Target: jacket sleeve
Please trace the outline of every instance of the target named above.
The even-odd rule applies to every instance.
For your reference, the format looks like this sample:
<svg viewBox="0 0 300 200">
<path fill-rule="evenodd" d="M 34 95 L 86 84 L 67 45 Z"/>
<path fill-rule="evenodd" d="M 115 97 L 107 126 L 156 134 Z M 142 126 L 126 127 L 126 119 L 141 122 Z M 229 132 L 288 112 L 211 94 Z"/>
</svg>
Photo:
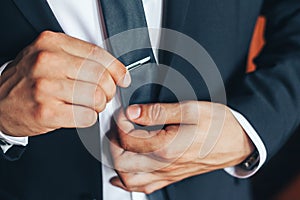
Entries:
<svg viewBox="0 0 300 200">
<path fill-rule="evenodd" d="M 244 115 L 254 127 L 264 142 L 269 156 L 268 159 L 278 151 L 278 150 L 295 130 L 299 124 L 300 120 L 300 0 L 265 0 L 262 10 L 262 14 L 266 17 L 267 22 L 265 36 L 266 43 L 263 49 L 255 61 L 257 68 L 255 72 L 245 75 L 233 91 L 228 100 L 229 105 Z"/>
</svg>

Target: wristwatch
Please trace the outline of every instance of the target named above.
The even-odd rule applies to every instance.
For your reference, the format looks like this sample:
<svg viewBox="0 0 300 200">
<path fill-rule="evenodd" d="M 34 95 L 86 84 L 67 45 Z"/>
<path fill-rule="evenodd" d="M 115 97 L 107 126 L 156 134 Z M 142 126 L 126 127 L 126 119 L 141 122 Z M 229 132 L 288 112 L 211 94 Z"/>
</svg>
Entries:
<svg viewBox="0 0 300 200">
<path fill-rule="evenodd" d="M 258 166 L 260 158 L 259 153 L 257 149 L 255 149 L 253 153 L 252 151 L 252 154 L 245 159 L 240 165 L 239 163 L 239 167 L 240 167 L 245 170 L 250 171 L 254 169 Z"/>
</svg>

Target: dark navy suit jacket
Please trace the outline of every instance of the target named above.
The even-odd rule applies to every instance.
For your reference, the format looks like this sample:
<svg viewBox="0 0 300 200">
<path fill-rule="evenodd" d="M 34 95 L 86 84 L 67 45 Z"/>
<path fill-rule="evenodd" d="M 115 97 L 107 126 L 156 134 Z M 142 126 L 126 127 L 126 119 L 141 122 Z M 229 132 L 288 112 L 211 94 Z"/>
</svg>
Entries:
<svg viewBox="0 0 300 200">
<path fill-rule="evenodd" d="M 292 0 L 168 0 L 164 8 L 164 27 L 179 31 L 191 37 L 202 45 L 213 58 L 219 69 L 225 84 L 229 106 L 243 114 L 251 123 L 260 135 L 266 146 L 270 158 L 279 149 L 299 124 L 300 116 L 300 0 Z M 12 161 L 9 156 L 0 156 L 0 199 L 7 200 L 70 200 L 101 199 L 101 182 L 100 163 L 88 153 L 74 129 L 61 129 L 45 135 L 30 138 L 29 144 L 21 156 Z M 59 25 L 45 0 L 1 0 L 0 5 L 0 65 L 12 59 L 25 47 L 29 44 L 44 30 L 62 31 Z M 149 196 L 150 200 L 162 200 L 163 198 L 172 200 L 199 199 L 251 199 L 250 189 L 248 180 L 237 180 L 222 170 L 214 172 L 193 177 L 172 185 Z M 264 15 L 267 19 L 267 25 L 265 37 L 266 45 L 255 61 L 258 67 L 254 73 L 246 74 L 246 63 L 249 45 L 258 15 Z M 160 56 L 163 63 L 168 64 L 180 71 L 187 76 L 195 89 L 199 100 L 209 100 L 207 89 L 201 77 L 193 76 L 193 72 L 189 70 L 188 63 L 183 59 L 163 51 Z M 162 101 L 174 101 L 167 95 L 162 95 Z M 10 152 L 12 155 L 17 152 Z"/>
</svg>

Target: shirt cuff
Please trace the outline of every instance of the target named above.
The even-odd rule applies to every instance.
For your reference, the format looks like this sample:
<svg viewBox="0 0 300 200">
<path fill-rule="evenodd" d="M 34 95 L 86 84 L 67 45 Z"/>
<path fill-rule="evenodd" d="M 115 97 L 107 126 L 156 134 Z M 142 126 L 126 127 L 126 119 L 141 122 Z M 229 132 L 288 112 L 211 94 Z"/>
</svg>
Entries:
<svg viewBox="0 0 300 200">
<path fill-rule="evenodd" d="M 266 161 L 267 153 L 265 146 L 263 142 L 253 127 L 244 116 L 237 112 L 231 109 L 232 114 L 233 114 L 236 119 L 240 124 L 248 136 L 252 141 L 259 153 L 259 163 L 257 167 L 250 171 L 243 169 L 242 168 L 238 166 L 230 167 L 224 169 L 227 173 L 237 178 L 248 178 L 255 174 L 262 166 L 265 162 Z"/>
<path fill-rule="evenodd" d="M 0 146 L 3 152 L 4 153 L 5 153 L 14 145 L 22 146 L 26 146 L 28 143 L 28 137 L 15 137 L 6 135 L 0 131 Z M 11 63 L 13 61 L 9 61 L 0 67 L 0 76 L 4 70 L 7 66 L 7 65 Z"/>
<path fill-rule="evenodd" d="M 4 153 L 5 153 L 14 145 L 22 146 L 26 146 L 28 143 L 28 137 L 17 137 L 9 136 L 5 134 L 0 131 L 0 140 L 2 141 L 1 145 L 0 145 Z"/>
</svg>

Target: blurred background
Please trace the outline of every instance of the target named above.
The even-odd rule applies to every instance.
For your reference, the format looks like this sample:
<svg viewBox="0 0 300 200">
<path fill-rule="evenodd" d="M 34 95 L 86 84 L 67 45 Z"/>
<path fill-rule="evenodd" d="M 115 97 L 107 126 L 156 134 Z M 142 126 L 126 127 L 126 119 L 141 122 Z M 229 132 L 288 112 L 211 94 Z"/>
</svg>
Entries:
<svg viewBox="0 0 300 200">
<path fill-rule="evenodd" d="M 280 200 L 300 200 L 300 142 L 300 126 L 295 134 L 291 137 L 284 147 L 279 151 L 277 155 L 270 160 L 251 180 L 252 182 L 253 196 L 255 200 L 265 200 L 269 199 Z M 262 16 L 258 20 L 253 36 L 248 61 L 248 72 L 251 72 L 255 70 L 255 65 L 252 60 L 257 56 L 264 44 L 263 35 L 266 21 Z"/>
</svg>

